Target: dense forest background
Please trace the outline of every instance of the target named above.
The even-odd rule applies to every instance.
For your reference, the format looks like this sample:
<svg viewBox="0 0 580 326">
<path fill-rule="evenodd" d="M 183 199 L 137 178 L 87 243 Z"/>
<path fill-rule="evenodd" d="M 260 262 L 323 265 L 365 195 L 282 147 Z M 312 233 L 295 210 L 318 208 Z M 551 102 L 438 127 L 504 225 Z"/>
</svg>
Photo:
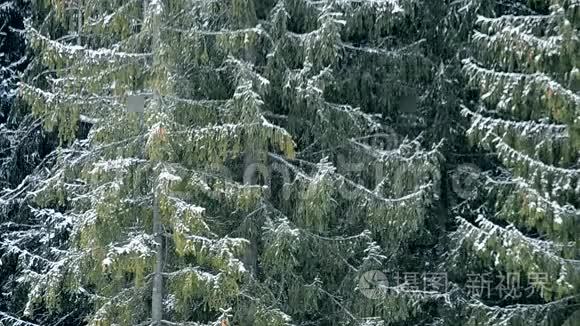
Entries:
<svg viewBox="0 0 580 326">
<path fill-rule="evenodd" d="M 409 0 L 36 0 L 3 0 L 0 4 L 0 312 L 0 325 L 222 325 L 577 325 L 580 318 L 580 42 L 580 2 L 576 0 L 481 0 L 431 1 Z"/>
</svg>

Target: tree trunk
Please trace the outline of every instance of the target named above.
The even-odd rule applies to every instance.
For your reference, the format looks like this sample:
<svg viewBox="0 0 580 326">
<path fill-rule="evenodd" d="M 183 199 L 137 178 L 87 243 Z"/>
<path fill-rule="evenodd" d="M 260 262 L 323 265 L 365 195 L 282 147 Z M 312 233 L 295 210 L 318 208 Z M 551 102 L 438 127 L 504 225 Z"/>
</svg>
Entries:
<svg viewBox="0 0 580 326">
<path fill-rule="evenodd" d="M 82 44 L 81 40 L 82 22 L 82 9 L 83 5 L 82 0 L 78 0 L 77 5 L 78 6 L 77 11 L 77 45 L 81 46 Z"/>
<path fill-rule="evenodd" d="M 152 322 L 151 325 L 156 326 L 161 326 L 163 310 L 162 304 L 163 292 L 163 280 L 164 246 L 163 229 L 160 218 L 159 205 L 157 191 L 157 181 L 153 188 L 153 226 L 154 238 L 157 245 L 156 252 L 156 259 L 153 280 L 152 292 L 151 313 Z M 155 52 L 159 39 L 159 26 L 158 17 L 153 17 L 154 26 L 152 26 L 153 34 L 152 51 Z M 160 108 L 161 100 L 158 91 L 154 88 L 154 102 L 158 109 Z M 143 0 L 143 21 L 146 21 L 148 13 L 148 0 Z"/>
<path fill-rule="evenodd" d="M 163 279 L 162 273 L 163 265 L 163 243 L 162 226 L 160 220 L 159 212 L 158 197 L 156 193 L 156 189 L 153 189 L 153 228 L 155 240 L 157 244 L 156 257 L 156 261 L 153 279 L 152 298 L 152 325 L 157 326 L 161 326 L 162 314 Z"/>
</svg>

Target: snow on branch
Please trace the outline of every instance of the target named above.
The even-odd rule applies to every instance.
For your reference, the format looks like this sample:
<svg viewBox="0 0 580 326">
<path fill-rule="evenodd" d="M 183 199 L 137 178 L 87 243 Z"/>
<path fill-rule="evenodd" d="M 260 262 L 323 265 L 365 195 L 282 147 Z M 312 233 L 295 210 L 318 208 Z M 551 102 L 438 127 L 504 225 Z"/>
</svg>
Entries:
<svg viewBox="0 0 580 326">
<path fill-rule="evenodd" d="M 228 304 L 230 300 L 239 296 L 240 292 L 237 284 L 238 280 L 235 276 L 223 271 L 214 274 L 197 267 L 189 267 L 170 273 L 164 273 L 169 288 L 176 290 L 177 294 L 172 299 L 176 308 L 180 310 L 191 309 L 191 298 L 193 297 L 202 302 L 210 309 L 217 310 Z M 167 325 L 178 325 L 178 323 L 167 323 Z M 179 325 L 184 325 L 180 322 Z"/>
<path fill-rule="evenodd" d="M 83 30 L 97 29 L 98 30 L 105 30 L 109 28 L 118 28 L 114 25 L 121 19 L 125 19 L 131 12 L 133 4 L 139 4 L 139 0 L 128 0 L 113 12 L 105 15 L 100 16 L 96 18 L 89 17 L 88 23 L 84 27 L 83 25 Z M 134 17 L 131 18 L 134 19 Z"/>
<path fill-rule="evenodd" d="M 461 113 L 465 116 L 470 117 L 474 126 L 478 128 L 482 128 L 494 130 L 500 129 L 501 130 L 513 130 L 520 134 L 524 137 L 529 136 L 536 136 L 562 138 L 569 138 L 569 127 L 566 125 L 545 123 L 533 121 L 517 121 L 488 117 L 472 111 L 462 105 Z M 499 135 L 503 133 L 495 132 Z"/>
<path fill-rule="evenodd" d="M 558 83 L 545 74 L 540 72 L 531 73 L 531 74 L 508 72 L 504 72 L 487 69 L 480 66 L 477 62 L 470 58 L 462 60 L 462 62 L 469 75 L 473 77 L 473 74 L 480 74 L 488 78 L 494 77 L 497 78 L 503 78 L 511 80 L 515 83 L 524 79 L 528 82 L 541 83 L 543 87 L 549 87 L 555 91 L 564 93 L 564 96 L 577 105 L 580 105 L 580 95 L 577 94 Z"/>
<path fill-rule="evenodd" d="M 493 34 L 498 33 L 506 29 L 512 29 L 522 33 L 532 34 L 537 37 L 556 32 L 554 31 L 562 21 L 563 15 L 559 14 L 552 14 L 548 15 L 527 15 L 521 16 L 509 15 L 505 15 L 498 17 L 491 18 L 479 15 L 478 15 L 476 23 L 482 31 L 488 34 Z"/>
<path fill-rule="evenodd" d="M 183 34 L 186 36 L 197 36 L 195 35 L 211 36 L 239 35 L 255 34 L 258 35 L 267 34 L 265 30 L 259 27 L 255 27 L 240 29 L 230 30 L 210 31 L 195 29 L 182 29 L 165 26 L 160 29 L 167 31 Z"/>
<path fill-rule="evenodd" d="M 8 12 L 14 10 L 14 1 L 6 1 L 1 4 L 0 5 L 0 10 L 1 14 L 5 14 L 5 12 Z"/>
<path fill-rule="evenodd" d="M 118 101 L 121 97 L 109 96 L 101 96 L 93 95 L 83 96 L 83 95 L 55 93 L 49 92 L 21 82 L 20 86 L 24 97 L 29 97 L 32 102 L 40 100 L 44 102 L 44 106 L 56 107 L 60 105 L 70 105 L 87 108 L 97 106 L 102 109 L 122 106 Z"/>
<path fill-rule="evenodd" d="M 16 326 L 40 326 L 40 325 L 28 322 L 8 314 L 0 311 L 0 324 L 4 325 L 4 323 L 7 323 L 7 325 Z"/>
<path fill-rule="evenodd" d="M 96 50 L 89 49 L 83 46 L 65 44 L 48 38 L 29 25 L 27 25 L 26 31 L 27 37 L 34 48 L 41 48 L 46 51 L 45 56 L 50 60 L 54 60 L 57 62 L 63 60 L 75 60 L 84 64 L 117 64 L 125 62 L 132 62 L 148 60 L 152 57 L 152 53 L 131 53 L 118 51 L 107 48 L 103 48 Z"/>
<path fill-rule="evenodd" d="M 194 235 L 187 235 L 183 244 L 183 251 L 205 260 L 214 268 L 227 271 L 227 272 L 240 275 L 246 272 L 244 265 L 236 256 L 239 256 L 243 249 L 247 247 L 249 243 L 247 239 L 225 237 L 217 239 L 211 239 L 206 237 Z"/>
<path fill-rule="evenodd" d="M 573 241 L 579 229 L 578 221 L 580 221 L 580 210 L 576 209 L 573 205 L 567 204 L 563 206 L 556 201 L 546 197 L 522 179 L 517 178 L 508 182 L 500 182 L 489 178 L 487 184 L 490 188 L 490 193 L 496 201 L 497 216 L 510 222 L 530 228 L 535 228 L 542 234 L 546 234 L 552 239 L 559 241 Z"/>
<path fill-rule="evenodd" d="M 563 11 L 568 19 L 573 23 L 575 27 L 578 27 L 580 15 L 580 0 L 551 0 L 552 7 L 551 8 L 553 12 L 558 12 Z"/>
<path fill-rule="evenodd" d="M 515 169 L 523 168 L 522 172 L 526 170 L 529 171 L 521 176 L 524 177 L 532 176 L 534 173 L 547 174 L 551 175 L 552 181 L 568 187 L 576 182 L 580 176 L 580 170 L 576 169 L 569 169 L 551 166 L 533 159 L 526 155 L 519 152 L 508 145 L 501 138 L 497 138 L 493 141 L 497 144 L 495 146 L 499 152 L 499 156 L 506 165 Z"/>
<path fill-rule="evenodd" d="M 122 93 L 129 90 L 133 85 L 131 80 L 141 78 L 151 70 L 148 64 L 129 62 L 127 63 L 117 64 L 107 67 L 103 67 L 95 71 L 94 69 L 87 69 L 86 65 L 82 64 L 67 69 L 68 73 L 65 77 L 54 78 L 50 77 L 46 78 L 51 85 L 53 89 L 57 89 L 63 92 L 79 92 L 89 90 L 96 96 L 99 94 Z M 120 75 L 126 75 L 128 80 L 124 81 L 119 78 Z"/>
<path fill-rule="evenodd" d="M 35 308 L 38 304 L 43 303 L 50 309 L 58 308 L 61 302 L 59 296 L 60 292 L 66 287 L 64 280 L 71 277 L 74 278 L 80 275 L 70 275 L 79 271 L 70 269 L 70 264 L 78 260 L 81 257 L 76 253 L 70 253 L 66 257 L 49 265 L 47 269 L 42 273 L 38 273 L 31 271 L 26 271 L 19 279 L 19 281 L 28 283 L 32 286 L 28 294 L 28 300 L 25 307 L 24 316 L 30 316 L 34 314 Z"/>
<path fill-rule="evenodd" d="M 130 167 L 147 162 L 147 161 L 143 159 L 133 158 L 120 158 L 112 160 L 100 161 L 93 164 L 93 169 L 89 171 L 89 175 L 113 172 L 127 172 L 129 167 Z"/>
<path fill-rule="evenodd" d="M 138 257 L 152 257 L 155 253 L 153 249 L 156 245 L 155 244 L 154 236 L 147 234 L 135 234 L 135 233 L 128 236 L 129 241 L 123 244 L 110 245 L 109 250 L 107 256 L 108 261 L 113 261 L 118 258 L 124 256 L 131 256 L 135 255 Z M 105 261 L 102 262 L 105 264 Z"/>
<path fill-rule="evenodd" d="M 70 141 L 75 138 L 79 125 L 79 121 L 91 124 L 96 124 L 106 115 L 116 110 L 120 112 L 122 110 L 120 101 L 121 97 L 107 96 L 100 96 L 92 94 L 81 95 L 77 94 L 67 94 L 62 91 L 54 93 L 43 90 L 27 84 L 21 84 L 21 93 L 23 98 L 32 106 L 32 110 L 35 116 L 42 118 L 45 129 L 50 130 L 57 130 L 61 140 Z"/>
<path fill-rule="evenodd" d="M 209 100 L 205 99 L 197 100 L 183 98 L 170 95 L 165 95 L 167 96 L 163 96 L 163 99 L 167 99 L 178 103 L 182 103 L 193 106 L 225 106 L 230 100 Z"/>
<path fill-rule="evenodd" d="M 200 128 L 191 128 L 186 132 L 190 136 L 186 139 L 191 145 L 188 149 L 192 157 L 205 161 L 212 161 L 218 158 L 227 155 L 238 155 L 253 138 L 249 137 L 258 135 L 264 145 L 269 144 L 282 152 L 289 157 L 294 157 L 294 149 L 295 145 L 290 135 L 285 129 L 270 123 L 264 117 L 261 122 L 235 124 L 231 123 L 211 126 Z M 223 148 L 222 147 L 236 150 L 228 153 L 224 152 L 216 152 L 215 148 Z M 216 147 L 215 141 L 219 141 L 221 145 Z M 208 146 L 210 142 L 215 145 Z"/>
<path fill-rule="evenodd" d="M 17 255 L 19 258 L 21 265 L 30 268 L 36 265 L 36 262 L 39 261 L 49 266 L 55 263 L 40 255 L 32 253 L 25 248 L 21 248 L 17 242 L 19 240 L 6 240 L 1 242 L 0 241 L 0 246 L 5 252 L 0 258 L 0 260 L 6 256 Z M 10 236 L 23 236 L 22 232 L 11 232 Z M 1 266 L 1 260 L 0 263 Z"/>
<path fill-rule="evenodd" d="M 212 274 L 198 267 L 188 267 L 190 268 L 185 268 L 172 272 L 166 272 L 162 274 L 165 276 L 171 278 L 182 276 L 188 274 L 194 274 L 202 280 L 209 283 L 212 283 L 216 281 L 219 275 L 220 274 Z"/>
<path fill-rule="evenodd" d="M 476 145 L 488 149 L 493 146 L 493 142 L 496 137 L 500 138 L 516 150 L 521 151 L 538 159 L 544 163 L 566 165 L 572 161 L 577 157 L 576 151 L 571 144 L 571 138 L 569 132 L 569 127 L 565 125 L 545 123 L 533 121 L 517 121 L 488 117 L 470 110 L 462 105 L 462 114 L 467 117 L 471 118 L 471 125 L 467 132 L 467 135 L 472 145 Z M 560 160 L 562 156 L 568 158 L 564 161 Z"/>
<path fill-rule="evenodd" d="M 470 317 L 469 322 L 479 325 L 487 325 L 491 326 L 502 325 L 511 325 L 518 322 L 523 319 L 529 321 L 547 321 L 553 315 L 558 313 L 577 298 L 577 296 L 571 296 L 544 304 L 517 304 L 504 307 L 494 306 L 489 306 L 478 300 L 472 300 L 466 303 L 465 309 L 469 312 Z"/>
<path fill-rule="evenodd" d="M 512 106 L 512 110 L 517 106 L 522 106 L 519 110 L 526 114 L 535 109 L 531 104 L 537 104 L 540 109 L 536 111 L 542 112 L 554 119 L 568 124 L 575 123 L 580 123 L 580 95 L 566 88 L 543 73 L 537 72 L 530 74 L 500 72 L 483 68 L 472 59 L 465 59 L 462 66 L 471 83 L 480 87 L 484 101 L 496 104 L 502 108 Z M 522 100 L 530 104 L 521 105 Z"/>
<path fill-rule="evenodd" d="M 498 226 L 480 214 L 476 220 L 479 228 L 461 217 L 455 218 L 459 224 L 458 229 L 452 233 L 451 237 L 457 246 L 466 249 L 470 253 L 509 272 L 538 273 L 546 273 L 548 277 L 547 284 L 543 284 L 544 290 L 543 295 L 545 299 L 549 301 L 555 298 L 564 297 L 573 292 L 578 283 L 574 279 L 580 269 L 580 261 L 561 258 L 562 251 L 568 246 L 527 237 L 512 225 L 505 228 Z M 454 255 L 459 254 L 455 250 Z"/>
<path fill-rule="evenodd" d="M 340 174 L 333 170 L 332 174 L 337 186 L 343 187 L 346 186 L 356 193 L 389 206 L 395 206 L 399 205 L 406 206 L 406 202 L 414 202 L 419 198 L 423 198 L 428 190 L 432 188 L 432 184 L 421 185 L 418 190 L 403 196 L 395 198 L 386 198 L 372 191 Z M 309 182 L 316 182 L 315 177 L 311 177 L 289 162 L 284 158 L 272 153 L 268 153 L 270 157 L 290 168 L 295 173 L 298 178 L 303 179 Z"/>
<path fill-rule="evenodd" d="M 374 47 L 359 46 L 355 46 L 349 43 L 341 42 L 341 46 L 345 49 L 350 50 L 356 52 L 364 52 L 369 54 L 373 54 L 382 55 L 395 58 L 400 58 L 403 56 L 418 56 L 422 57 L 424 56 L 416 51 L 420 46 L 426 42 L 426 39 L 421 39 L 416 41 L 411 44 L 394 49 L 387 50 L 382 48 Z"/>
<path fill-rule="evenodd" d="M 115 322 L 117 318 L 129 315 L 131 320 L 134 321 L 141 317 L 138 314 L 139 310 L 138 307 L 142 306 L 149 286 L 132 286 L 124 289 L 111 297 L 103 297 L 98 295 L 90 294 L 84 289 L 82 289 L 84 293 L 94 298 L 100 303 L 100 306 L 90 319 L 88 325 L 91 326 L 100 326 L 104 323 L 112 325 L 119 325 Z"/>
<path fill-rule="evenodd" d="M 57 212 L 53 209 L 38 209 L 30 206 L 31 213 L 35 216 L 35 218 L 42 222 L 46 225 L 50 225 L 52 232 L 57 231 L 63 231 L 69 228 L 74 222 L 74 217 L 66 213 Z M 51 233 L 44 236 L 47 238 L 51 236 Z M 48 241 L 46 238 L 44 241 Z"/>
<path fill-rule="evenodd" d="M 340 0 L 336 2 L 340 9 L 346 12 L 353 10 L 353 8 L 367 7 L 372 9 L 383 15 L 388 14 L 394 15 L 395 14 L 403 13 L 406 11 L 402 8 L 404 7 L 403 1 L 399 0 Z"/>
<path fill-rule="evenodd" d="M 477 50 L 476 54 L 487 61 L 495 64 L 509 70 L 516 68 L 521 71 L 531 72 L 535 72 L 539 70 L 543 71 L 558 72 L 553 69 L 570 71 L 572 69 L 574 41 L 577 43 L 577 39 L 565 39 L 562 35 L 547 37 L 538 37 L 531 35 L 518 32 L 514 30 L 505 30 L 493 35 L 482 33 L 477 30 L 473 32 L 472 39 L 474 45 Z M 503 60 L 496 60 L 499 56 Z"/>
<path fill-rule="evenodd" d="M 491 35 L 480 32 L 476 30 L 473 36 L 474 41 L 478 42 L 480 41 L 492 45 L 497 49 L 501 49 L 505 45 L 511 43 L 512 47 L 503 48 L 504 51 L 513 51 L 513 50 L 525 52 L 535 49 L 541 49 L 543 54 L 550 56 L 553 55 L 558 55 L 562 52 L 561 50 L 562 44 L 564 40 L 562 36 L 538 37 L 520 32 L 516 30 L 503 30 L 496 34 Z"/>
<path fill-rule="evenodd" d="M 409 142 L 404 142 L 397 147 L 391 150 L 382 150 L 374 148 L 371 146 L 360 142 L 361 138 L 350 138 L 350 143 L 364 150 L 373 157 L 382 161 L 392 160 L 390 159 L 400 160 L 409 163 L 422 161 L 425 163 L 430 162 L 437 158 L 441 158 L 441 154 L 440 150 L 442 149 L 444 141 L 442 140 L 438 143 L 434 145 L 432 149 L 427 151 L 422 150 L 410 151 L 408 150 L 410 142 L 414 145 L 419 144 L 416 140 Z M 382 136 L 380 134 L 372 136 Z M 384 136 L 388 136 L 388 134 Z"/>
<path fill-rule="evenodd" d="M 483 230 L 489 234 L 500 234 L 505 237 L 506 245 L 511 244 L 514 237 L 523 241 L 532 248 L 534 253 L 545 254 L 549 255 L 553 259 L 559 262 L 572 264 L 576 269 L 580 268 L 580 261 L 571 259 L 562 258 L 562 251 L 575 245 L 573 242 L 562 244 L 557 242 L 530 238 L 525 235 L 513 225 L 509 225 L 504 228 L 497 225 L 483 216 L 483 215 L 479 215 L 476 221 Z"/>
</svg>

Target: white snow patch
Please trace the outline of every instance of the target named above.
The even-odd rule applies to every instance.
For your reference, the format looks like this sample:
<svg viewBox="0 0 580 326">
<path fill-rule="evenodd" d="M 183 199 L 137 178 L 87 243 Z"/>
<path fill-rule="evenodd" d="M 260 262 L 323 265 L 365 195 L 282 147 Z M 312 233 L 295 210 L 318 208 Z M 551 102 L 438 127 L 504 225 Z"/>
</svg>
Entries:
<svg viewBox="0 0 580 326">
<path fill-rule="evenodd" d="M 119 159 L 103 161 L 94 164 L 94 168 L 88 174 L 95 174 L 104 172 L 108 172 L 116 170 L 124 170 L 128 167 L 138 163 L 145 162 L 144 160 L 135 158 L 119 158 Z"/>
<path fill-rule="evenodd" d="M 103 269 L 105 269 L 109 268 L 112 264 L 113 262 L 111 258 L 108 257 L 106 258 L 102 261 L 102 265 Z"/>
<path fill-rule="evenodd" d="M 161 181 L 178 182 L 182 181 L 182 178 L 173 174 L 168 172 L 169 171 L 164 171 L 161 173 L 160 174 L 158 178 L 160 182 Z"/>
</svg>

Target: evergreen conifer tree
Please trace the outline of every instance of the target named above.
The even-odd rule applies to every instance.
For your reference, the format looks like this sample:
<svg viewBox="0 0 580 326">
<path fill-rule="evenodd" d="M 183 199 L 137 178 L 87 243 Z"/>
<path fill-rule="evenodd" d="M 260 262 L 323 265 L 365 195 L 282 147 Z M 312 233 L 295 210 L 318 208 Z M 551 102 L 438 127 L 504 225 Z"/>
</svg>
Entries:
<svg viewBox="0 0 580 326">
<path fill-rule="evenodd" d="M 3 1 L 0 5 L 0 74 L 2 78 L 0 89 L 0 229 L 0 324 L 13 325 L 26 325 L 19 311 L 26 294 L 18 282 L 19 268 L 18 257 L 28 260 L 33 257 L 42 257 L 39 253 L 42 246 L 28 236 L 27 230 L 35 227 L 38 222 L 22 199 L 21 182 L 27 183 L 35 178 L 34 173 L 37 167 L 54 148 L 55 142 L 51 134 L 43 132 L 40 120 L 32 115 L 29 108 L 18 96 L 18 83 L 30 60 L 30 52 L 26 50 L 24 38 L 21 32 L 24 18 L 31 13 L 30 3 L 26 1 Z"/>
<path fill-rule="evenodd" d="M 459 227 L 451 236 L 452 254 L 447 262 L 457 273 L 460 283 L 471 296 L 466 302 L 466 323 L 470 325 L 519 325 L 523 324 L 548 325 L 574 324 L 578 321 L 570 314 L 577 310 L 580 281 L 580 257 L 578 253 L 580 178 L 579 144 L 580 128 L 579 40 L 580 4 L 576 1 L 506 1 L 490 6 L 478 1 L 471 2 L 472 8 L 479 8 L 469 50 L 470 57 L 463 60 L 463 69 L 471 87 L 480 94 L 461 111 L 471 122 L 467 135 L 472 146 L 493 154 L 498 159 L 487 162 L 488 170 L 479 177 L 481 191 L 456 213 Z M 491 281 L 491 292 L 480 293 L 486 287 L 476 275 L 486 275 L 484 281 Z M 479 293 L 473 289 L 478 283 Z"/>
<path fill-rule="evenodd" d="M 23 83 L 22 94 L 46 128 L 57 131 L 63 144 L 71 144 L 57 152 L 53 169 L 28 195 L 34 214 L 44 218 L 44 229 L 65 229 L 65 247 L 46 241 L 51 255 L 35 270 L 22 258 L 22 282 L 31 285 L 25 313 L 32 317 L 45 306 L 50 312 L 66 309 L 73 299 L 85 305 L 90 325 L 190 322 L 228 322 L 245 325 L 368 323 L 418 323 L 429 317 L 419 304 L 439 297 L 395 286 L 377 301 L 365 297 L 357 287 L 363 273 L 389 265 L 389 273 L 424 267 L 422 258 L 400 265 L 415 243 L 425 242 L 440 186 L 440 144 L 424 151 L 418 132 L 436 69 L 426 48 L 429 25 L 421 27 L 414 18 L 431 10 L 412 1 L 356 2 L 287 0 L 258 2 L 243 0 L 199 2 L 195 1 L 107 2 L 94 0 L 56 4 L 50 16 L 70 31 L 57 39 L 30 24 L 25 30 L 29 41 L 47 68 L 45 84 Z M 143 123 L 136 114 L 123 112 L 129 93 L 143 94 L 147 97 Z M 87 140 L 74 140 L 79 122 L 93 124 Z M 410 129 L 413 140 L 394 138 L 394 129 Z M 398 120 L 408 105 L 407 127 Z"/>
<path fill-rule="evenodd" d="M 395 0 L 75 0 L 34 2 L 24 33 L 31 59 L 20 84 L 18 104 L 22 109 L 0 133 L 0 140 L 9 139 L 10 155 L 0 154 L 0 180 L 7 180 L 0 194 L 0 284 L 4 299 L 0 304 L 0 324 L 17 325 L 479 325 L 574 325 L 580 277 L 578 260 L 579 160 L 578 0 L 441 1 Z M 447 170 L 461 157 L 482 155 L 477 193 L 456 191 L 458 179 Z M 11 135 L 28 135 L 41 121 L 46 133 L 57 135 L 61 145 L 53 153 L 42 139 L 31 146 Z M 484 275 L 503 281 L 502 295 L 481 296 Z M 459 110 L 469 119 L 469 149 L 460 140 Z M 18 148 L 28 153 L 40 152 L 24 169 L 17 168 Z M 17 79 L 9 77 L 7 84 L 12 99 Z M 132 103 L 144 99 L 143 113 Z"/>
</svg>

